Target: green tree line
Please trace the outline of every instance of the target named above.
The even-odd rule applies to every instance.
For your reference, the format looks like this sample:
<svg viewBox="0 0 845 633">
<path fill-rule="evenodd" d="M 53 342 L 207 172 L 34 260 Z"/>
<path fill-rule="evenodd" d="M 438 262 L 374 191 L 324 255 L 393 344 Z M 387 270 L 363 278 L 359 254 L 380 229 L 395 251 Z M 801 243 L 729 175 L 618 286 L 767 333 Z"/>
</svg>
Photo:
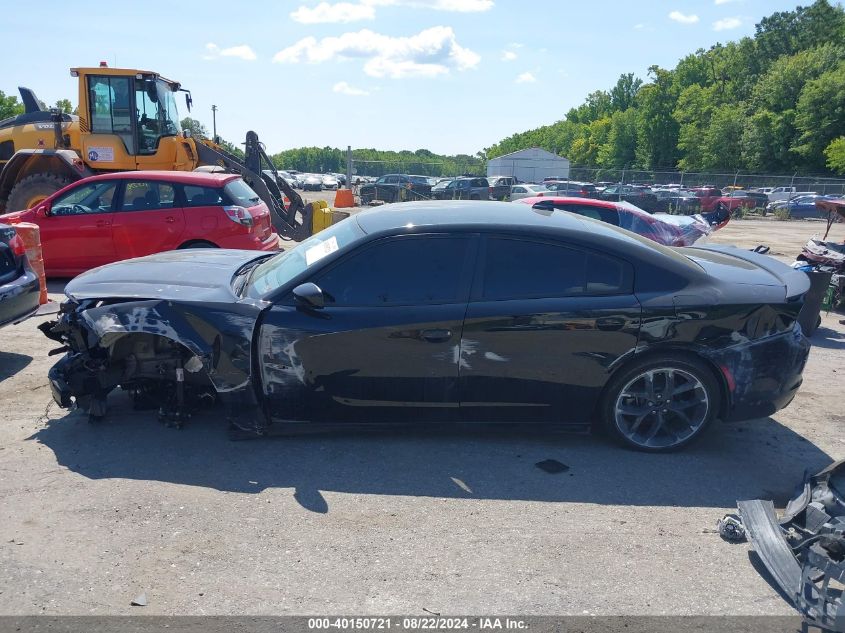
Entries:
<svg viewBox="0 0 845 633">
<path fill-rule="evenodd" d="M 449 156 L 436 154 L 426 149 L 421 149 L 414 151 L 388 151 L 372 149 L 352 149 L 352 158 L 355 171 L 360 175 L 380 176 L 389 173 L 410 173 L 429 176 L 471 174 L 483 174 L 485 170 L 485 162 L 477 156 L 461 155 Z M 291 149 L 274 154 L 270 157 L 278 169 L 295 169 L 306 172 L 332 172 L 345 173 L 347 165 L 346 150 L 328 147 L 306 147 Z"/>
<path fill-rule="evenodd" d="M 488 159 L 529 147 L 540 147 L 571 159 L 573 164 L 611 168 L 680 169 L 688 171 L 745 170 L 772 173 L 820 174 L 829 170 L 845 174 L 845 9 L 826 0 L 817 0 L 812 5 L 770 15 L 757 23 L 754 36 L 698 50 L 680 60 L 673 69 L 650 66 L 647 81 L 625 73 L 609 91 L 601 90 L 590 93 L 580 106 L 571 109 L 556 123 L 512 135 L 481 152 Z"/>
</svg>

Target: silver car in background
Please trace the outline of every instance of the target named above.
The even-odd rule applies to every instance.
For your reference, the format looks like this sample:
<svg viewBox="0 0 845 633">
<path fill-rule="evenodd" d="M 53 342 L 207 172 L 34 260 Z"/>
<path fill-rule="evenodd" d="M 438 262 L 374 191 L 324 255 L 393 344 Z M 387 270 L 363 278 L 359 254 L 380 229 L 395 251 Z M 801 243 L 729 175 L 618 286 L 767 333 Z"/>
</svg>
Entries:
<svg viewBox="0 0 845 633">
<path fill-rule="evenodd" d="M 510 196 L 511 201 L 513 201 L 528 197 L 548 195 L 550 191 L 545 185 L 535 184 L 516 184 L 511 187 Z"/>
</svg>

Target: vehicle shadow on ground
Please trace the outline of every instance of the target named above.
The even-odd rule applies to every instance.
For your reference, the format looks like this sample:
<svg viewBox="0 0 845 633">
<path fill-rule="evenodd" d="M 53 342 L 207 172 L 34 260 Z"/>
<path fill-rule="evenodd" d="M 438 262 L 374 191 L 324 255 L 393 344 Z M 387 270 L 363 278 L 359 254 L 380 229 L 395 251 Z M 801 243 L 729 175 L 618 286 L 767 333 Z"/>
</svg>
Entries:
<svg viewBox="0 0 845 633">
<path fill-rule="evenodd" d="M 228 439 L 224 417 L 213 410 L 198 416 L 180 431 L 158 425 L 152 412 L 134 412 L 126 396 L 115 394 L 109 420 L 92 426 L 83 413 L 73 412 L 52 421 L 29 438 L 53 450 L 59 464 L 89 479 L 119 478 L 160 481 L 249 494 L 272 488 L 291 488 L 300 505 L 315 512 L 328 512 L 328 505 L 320 491 L 450 498 L 516 500 L 647 506 L 735 507 L 736 500 L 763 497 L 782 504 L 792 496 L 806 469 L 816 473 L 832 459 L 810 442 L 770 418 L 734 425 L 715 424 L 700 442 L 679 453 L 653 455 L 626 450 L 601 437 L 544 432 L 428 429 L 419 427 L 365 432 L 345 431 L 233 442 Z M 569 466 L 568 472 L 549 474 L 535 465 L 550 458 Z"/>
<path fill-rule="evenodd" d="M 32 356 L 10 352 L 0 351 L 0 383 L 11 377 L 31 363 L 34 360 Z"/>
<path fill-rule="evenodd" d="M 808 339 L 814 347 L 818 347 L 832 349 L 845 349 L 845 335 L 831 328 L 820 326 Z"/>
</svg>

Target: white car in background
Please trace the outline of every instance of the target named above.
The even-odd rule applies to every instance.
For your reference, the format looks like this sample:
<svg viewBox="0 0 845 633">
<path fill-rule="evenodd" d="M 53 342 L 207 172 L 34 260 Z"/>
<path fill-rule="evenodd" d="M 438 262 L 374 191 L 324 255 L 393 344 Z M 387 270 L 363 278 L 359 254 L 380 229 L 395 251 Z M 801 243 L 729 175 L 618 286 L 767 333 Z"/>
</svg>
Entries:
<svg viewBox="0 0 845 633">
<path fill-rule="evenodd" d="M 323 188 L 323 180 L 321 176 L 314 174 L 306 174 L 302 182 L 302 189 L 305 191 L 321 191 Z"/>
<path fill-rule="evenodd" d="M 329 190 L 335 190 L 338 188 L 339 184 L 337 177 L 332 174 L 326 174 L 322 176 L 322 188 Z"/>
<path fill-rule="evenodd" d="M 535 184 L 515 184 L 517 185 L 512 185 L 510 193 L 510 200 L 513 201 L 528 197 L 540 196 L 541 197 L 558 192 L 551 192 L 545 185 Z"/>
</svg>

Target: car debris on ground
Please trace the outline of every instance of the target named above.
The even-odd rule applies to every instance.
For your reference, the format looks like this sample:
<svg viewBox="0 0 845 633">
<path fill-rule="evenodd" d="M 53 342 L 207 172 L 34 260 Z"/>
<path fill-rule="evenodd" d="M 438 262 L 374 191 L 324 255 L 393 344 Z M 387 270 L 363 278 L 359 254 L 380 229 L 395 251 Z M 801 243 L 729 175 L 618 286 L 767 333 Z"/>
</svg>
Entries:
<svg viewBox="0 0 845 633">
<path fill-rule="evenodd" d="M 789 501 L 781 518 L 777 520 L 773 502 L 768 500 L 738 501 L 739 515 L 729 514 L 718 522 L 719 533 L 727 540 L 736 542 L 746 536 L 782 595 L 790 601 L 809 625 L 832 631 L 845 633 L 845 461 L 840 459 L 813 476 L 806 476 L 798 493 Z"/>
</svg>

